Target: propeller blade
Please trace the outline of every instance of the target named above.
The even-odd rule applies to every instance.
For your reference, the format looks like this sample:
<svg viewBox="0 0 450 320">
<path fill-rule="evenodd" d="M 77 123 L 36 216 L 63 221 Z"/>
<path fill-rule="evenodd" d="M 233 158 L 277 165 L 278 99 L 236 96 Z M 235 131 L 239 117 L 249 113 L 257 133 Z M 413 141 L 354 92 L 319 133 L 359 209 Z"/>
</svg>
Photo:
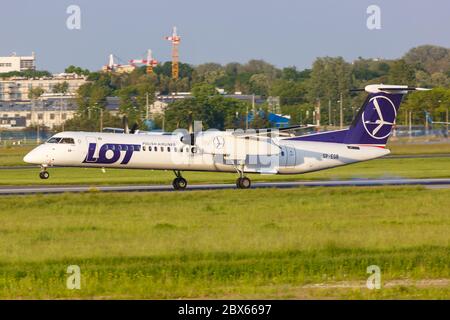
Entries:
<svg viewBox="0 0 450 320">
<path fill-rule="evenodd" d="M 123 116 L 122 120 L 124 129 L 124 133 L 127 134 L 129 133 L 128 119 L 127 116 Z"/>
<path fill-rule="evenodd" d="M 138 128 L 138 124 L 135 122 L 132 127 L 129 133 L 132 134 L 134 134 Z"/>
</svg>

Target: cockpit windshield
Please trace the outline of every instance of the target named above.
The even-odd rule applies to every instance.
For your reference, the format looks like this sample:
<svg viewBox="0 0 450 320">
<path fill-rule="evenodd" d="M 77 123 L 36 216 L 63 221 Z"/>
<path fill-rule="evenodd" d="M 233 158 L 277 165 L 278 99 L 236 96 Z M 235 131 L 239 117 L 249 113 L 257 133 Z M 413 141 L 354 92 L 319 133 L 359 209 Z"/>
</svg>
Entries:
<svg viewBox="0 0 450 320">
<path fill-rule="evenodd" d="M 53 143 L 70 144 L 75 144 L 74 140 L 73 138 L 63 137 L 52 137 L 46 141 L 48 142 L 46 143 Z"/>
<path fill-rule="evenodd" d="M 58 143 L 69 144 L 75 144 L 75 143 L 73 138 L 62 138 L 60 142 Z"/>
<path fill-rule="evenodd" d="M 50 143 L 60 143 L 58 142 L 62 139 L 59 137 L 52 137 L 45 142 Z"/>
</svg>

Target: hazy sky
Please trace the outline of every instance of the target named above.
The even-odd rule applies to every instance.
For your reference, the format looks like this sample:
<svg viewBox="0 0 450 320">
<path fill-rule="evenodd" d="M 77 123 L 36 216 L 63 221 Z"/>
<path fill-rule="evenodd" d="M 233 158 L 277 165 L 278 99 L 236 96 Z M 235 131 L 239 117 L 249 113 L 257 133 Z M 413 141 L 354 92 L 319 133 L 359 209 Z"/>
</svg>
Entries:
<svg viewBox="0 0 450 320">
<path fill-rule="evenodd" d="M 0 9 L 0 55 L 8 55 L 12 52 L 24 55 L 36 51 L 38 68 L 58 72 L 72 64 L 95 70 L 107 63 L 109 53 L 113 53 L 125 62 L 133 58 L 141 58 L 149 47 L 153 50 L 155 58 L 161 61 L 170 60 L 170 43 L 163 38 L 170 34 L 172 26 L 176 25 L 182 38 L 180 49 L 180 61 L 195 64 L 210 62 L 245 62 L 252 58 L 263 59 L 280 67 L 294 65 L 301 69 L 309 67 L 317 56 L 343 56 L 348 62 L 360 56 L 369 57 L 398 58 L 412 47 L 424 44 L 432 44 L 450 47 L 450 0 L 395 0 L 316 0 L 306 1 L 272 0 L 229 0 L 225 1 L 203 0 L 170 0 L 149 1 L 129 0 L 125 1 L 87 0 L 15 0 L 2 2 Z M 377 4 L 381 10 L 381 30 L 369 30 L 366 25 L 367 16 L 366 9 L 371 4 Z M 66 10 L 69 5 L 78 5 L 81 10 L 81 30 L 69 30 L 66 26 L 67 15 Z"/>
</svg>

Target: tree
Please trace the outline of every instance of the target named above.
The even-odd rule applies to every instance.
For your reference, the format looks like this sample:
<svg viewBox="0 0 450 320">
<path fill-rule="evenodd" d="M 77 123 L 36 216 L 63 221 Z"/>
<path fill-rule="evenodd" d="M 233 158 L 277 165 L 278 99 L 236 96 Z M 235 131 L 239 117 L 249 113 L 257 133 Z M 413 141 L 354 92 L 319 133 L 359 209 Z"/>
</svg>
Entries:
<svg viewBox="0 0 450 320">
<path fill-rule="evenodd" d="M 280 97 L 280 105 L 290 105 L 302 103 L 306 102 L 306 95 L 307 91 L 305 83 L 289 80 L 280 79 L 275 81 L 270 90 L 270 96 L 276 96 Z"/>
<path fill-rule="evenodd" d="M 40 87 L 36 87 L 31 89 L 30 89 L 28 93 L 28 98 L 31 100 L 36 100 L 40 98 L 45 92 L 46 91 L 42 88 Z"/>
<path fill-rule="evenodd" d="M 341 92 L 347 92 L 351 87 L 352 82 L 350 65 L 344 61 L 342 57 L 333 58 L 329 57 L 319 58 L 314 62 L 309 83 L 309 98 L 310 102 L 315 103 L 316 99 L 319 98 L 326 100 L 336 100 Z"/>
<path fill-rule="evenodd" d="M 68 131 L 75 131 L 82 130 L 91 132 L 100 130 L 100 124 L 97 118 L 93 118 L 89 119 L 78 114 L 64 122 L 64 129 Z M 121 118 L 113 115 L 106 111 L 104 111 L 103 116 L 103 127 L 107 127 L 122 128 L 123 124 Z"/>
<path fill-rule="evenodd" d="M 414 119 L 424 123 L 425 120 L 425 111 L 430 113 L 433 117 L 438 119 L 441 117 L 441 113 L 445 113 L 447 109 L 450 105 L 450 89 L 440 88 L 435 88 L 431 90 L 423 92 L 413 92 L 409 94 L 406 98 L 406 100 L 402 106 L 403 110 L 409 110 L 414 112 Z"/>
<path fill-rule="evenodd" d="M 173 130 L 177 128 L 183 128 L 188 129 L 195 120 L 202 121 L 203 129 L 213 128 L 221 130 L 227 128 L 240 126 L 241 120 L 245 115 L 246 106 L 243 102 L 235 99 L 225 98 L 219 94 L 213 85 L 206 83 L 198 83 L 192 89 L 192 98 L 181 99 L 169 104 L 165 111 L 166 126 L 169 130 Z"/>
<path fill-rule="evenodd" d="M 0 78 L 20 77 L 29 78 L 34 78 L 51 77 L 52 75 L 50 72 L 41 70 L 42 71 L 36 70 L 27 70 L 23 71 L 15 71 L 4 73 L 0 73 Z"/>
<path fill-rule="evenodd" d="M 84 69 L 80 67 L 77 67 L 73 65 L 71 65 L 65 69 L 65 73 L 74 73 L 80 75 L 89 76 L 90 72 L 88 69 Z"/>
<path fill-rule="evenodd" d="M 390 84 L 406 85 L 413 86 L 415 85 L 415 72 L 413 68 L 409 65 L 402 59 L 392 62 L 389 72 L 388 77 Z"/>
<path fill-rule="evenodd" d="M 279 77 L 281 72 L 271 64 L 266 62 L 263 60 L 257 60 L 253 59 L 248 61 L 248 63 L 243 66 L 244 71 L 249 73 L 253 75 L 254 74 L 262 74 L 266 75 L 267 79 L 272 80 L 273 80 L 278 77 Z"/>
<path fill-rule="evenodd" d="M 206 102 L 209 97 L 216 95 L 218 95 L 218 93 L 214 86 L 208 83 L 198 83 L 193 86 L 191 91 L 193 96 L 199 101 L 202 102 Z"/>
<path fill-rule="evenodd" d="M 69 87 L 69 83 L 67 81 L 63 81 L 65 82 L 55 84 L 52 89 L 52 92 L 55 93 L 59 93 L 66 94 L 68 91 Z"/>
<path fill-rule="evenodd" d="M 263 74 L 255 74 L 250 77 L 249 81 L 251 93 L 264 96 L 267 96 L 268 94 L 270 83 L 268 78 L 267 75 Z"/>
<path fill-rule="evenodd" d="M 414 68 L 426 71 L 429 75 L 437 72 L 442 72 L 444 73 L 450 71 L 450 49 L 442 47 L 430 45 L 423 45 L 410 50 L 404 55 L 403 60 L 408 64 L 414 66 Z"/>
<path fill-rule="evenodd" d="M 296 67 L 292 66 L 293 67 L 287 67 L 282 69 L 281 79 L 285 80 L 298 81 L 303 81 L 309 79 L 311 71 L 310 69 L 306 69 L 302 71 L 298 71 Z"/>
<path fill-rule="evenodd" d="M 201 119 L 199 106 L 198 105 L 194 98 L 187 98 L 185 99 L 181 99 L 173 102 L 168 105 L 165 111 L 166 126 L 169 130 L 173 130 L 181 128 L 188 129 L 192 123 L 194 119 L 199 120 Z"/>
<path fill-rule="evenodd" d="M 120 113 L 127 116 L 130 123 L 137 122 L 142 118 L 143 111 L 137 103 L 135 98 L 137 94 L 137 89 L 133 86 L 129 86 L 123 88 L 118 91 L 118 95 L 120 103 L 119 108 Z"/>
</svg>

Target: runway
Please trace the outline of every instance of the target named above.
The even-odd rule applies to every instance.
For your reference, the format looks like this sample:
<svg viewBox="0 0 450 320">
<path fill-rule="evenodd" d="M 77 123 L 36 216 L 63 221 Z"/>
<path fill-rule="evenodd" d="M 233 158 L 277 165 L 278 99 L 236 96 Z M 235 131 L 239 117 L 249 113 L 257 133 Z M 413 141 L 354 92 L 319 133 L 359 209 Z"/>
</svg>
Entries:
<svg viewBox="0 0 450 320">
<path fill-rule="evenodd" d="M 99 191 L 100 192 L 180 192 L 204 190 L 213 190 L 236 189 L 235 184 L 200 184 L 190 185 L 183 191 L 176 191 L 169 185 L 128 185 L 106 186 L 72 185 L 74 186 L 63 185 L 47 186 L 0 186 L 0 195 L 18 195 L 41 194 L 76 193 Z M 283 182 L 256 182 L 252 184 L 252 189 L 267 188 L 276 188 L 283 189 L 301 187 L 348 187 L 355 186 L 364 187 L 385 186 L 420 185 L 435 189 L 450 188 L 450 177 L 443 179 L 369 179 L 347 180 L 309 181 Z M 245 190 L 240 191 L 245 192 Z"/>
</svg>

